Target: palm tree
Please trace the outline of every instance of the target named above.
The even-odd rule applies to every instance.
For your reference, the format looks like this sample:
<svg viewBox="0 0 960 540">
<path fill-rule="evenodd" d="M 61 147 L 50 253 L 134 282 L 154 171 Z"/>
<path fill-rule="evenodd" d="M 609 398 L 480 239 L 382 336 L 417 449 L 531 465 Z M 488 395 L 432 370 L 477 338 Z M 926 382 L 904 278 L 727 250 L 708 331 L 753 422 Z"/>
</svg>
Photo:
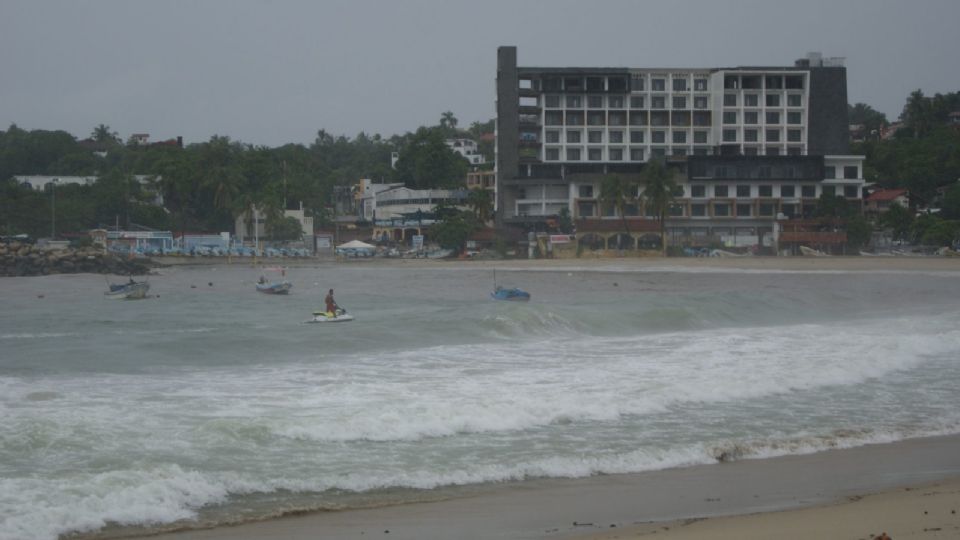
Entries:
<svg viewBox="0 0 960 540">
<path fill-rule="evenodd" d="M 102 124 L 95 127 L 91 134 L 90 138 L 97 142 L 113 144 L 119 144 L 120 140 L 117 132 L 111 131 L 109 126 Z"/>
<path fill-rule="evenodd" d="M 661 243 L 664 256 L 666 255 L 666 244 L 665 221 L 679 186 L 675 180 L 673 171 L 667 169 L 662 160 L 652 159 L 646 165 L 642 173 L 643 196 L 649 208 L 653 210 L 660 225 L 660 231 Z"/>
<path fill-rule="evenodd" d="M 475 189 L 470 192 L 467 197 L 467 203 L 473 210 L 478 220 L 485 225 L 490 219 L 493 209 L 493 202 L 491 192 L 485 189 Z"/>
<path fill-rule="evenodd" d="M 626 208 L 628 204 L 632 204 L 638 202 L 637 191 L 637 185 L 632 181 L 616 175 L 607 175 L 601 181 L 599 200 L 603 206 L 612 206 L 617 212 L 621 216 L 625 234 L 629 237 L 630 233 L 626 216 Z M 622 236 L 618 240 L 618 249 L 622 249 Z"/>
</svg>

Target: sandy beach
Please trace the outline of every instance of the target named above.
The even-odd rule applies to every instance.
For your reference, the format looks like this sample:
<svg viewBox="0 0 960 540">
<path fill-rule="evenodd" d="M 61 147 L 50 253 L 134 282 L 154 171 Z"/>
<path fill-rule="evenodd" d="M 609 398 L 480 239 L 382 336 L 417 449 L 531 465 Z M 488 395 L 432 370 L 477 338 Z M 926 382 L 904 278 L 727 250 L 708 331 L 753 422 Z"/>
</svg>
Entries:
<svg viewBox="0 0 960 540">
<path fill-rule="evenodd" d="M 959 538 L 960 530 L 960 436 L 928 438 L 779 458 L 743 461 L 627 475 L 614 475 L 568 480 L 538 480 L 497 486 L 473 496 L 444 501 L 348 511 L 308 514 L 221 528 L 180 532 L 154 537 L 165 540 L 279 539 L 289 540 L 358 538 L 425 539 L 608 539 L 649 537 L 675 539 L 869 539 L 885 531 L 891 538 Z"/>
</svg>

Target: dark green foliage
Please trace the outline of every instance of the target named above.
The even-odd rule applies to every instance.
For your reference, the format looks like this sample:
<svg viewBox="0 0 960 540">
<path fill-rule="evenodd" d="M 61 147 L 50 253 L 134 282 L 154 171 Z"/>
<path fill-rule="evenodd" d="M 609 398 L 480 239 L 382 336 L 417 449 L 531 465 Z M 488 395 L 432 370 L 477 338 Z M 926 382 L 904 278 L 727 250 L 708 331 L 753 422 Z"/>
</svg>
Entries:
<svg viewBox="0 0 960 540">
<path fill-rule="evenodd" d="M 273 240 L 296 240 L 301 238 L 302 234 L 302 230 L 300 222 L 296 218 L 290 217 L 276 216 L 272 216 L 267 219 L 266 226 L 267 232 Z"/>
<path fill-rule="evenodd" d="M 445 214 L 443 220 L 429 227 L 429 235 L 432 240 L 438 243 L 441 247 L 459 252 L 463 249 L 466 240 L 472 233 L 479 229 L 480 225 L 472 213 L 463 211 L 443 212 L 438 207 L 437 212 Z"/>
<path fill-rule="evenodd" d="M 462 187 L 469 164 L 466 159 L 451 150 L 445 143 L 445 130 L 441 128 L 420 128 L 400 150 L 400 157 L 396 165 L 396 180 L 413 189 L 457 188 Z"/>
<path fill-rule="evenodd" d="M 895 203 L 881 216 L 881 224 L 892 229 L 894 240 L 903 240 L 908 239 L 914 220 L 911 211 Z"/>
</svg>

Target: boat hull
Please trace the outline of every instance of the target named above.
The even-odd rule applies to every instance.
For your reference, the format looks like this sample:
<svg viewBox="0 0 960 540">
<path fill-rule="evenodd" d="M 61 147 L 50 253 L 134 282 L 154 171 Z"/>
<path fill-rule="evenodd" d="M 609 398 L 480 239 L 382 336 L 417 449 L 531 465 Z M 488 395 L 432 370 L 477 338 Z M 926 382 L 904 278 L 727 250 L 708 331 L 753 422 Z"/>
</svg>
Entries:
<svg viewBox="0 0 960 540">
<path fill-rule="evenodd" d="M 280 295 L 281 294 L 288 294 L 293 285 L 289 282 L 286 281 L 282 282 L 277 282 L 261 284 L 257 283 L 256 287 L 257 291 L 266 294 Z"/>
<path fill-rule="evenodd" d="M 498 289 L 490 294 L 491 298 L 503 301 L 526 302 L 530 300 L 531 295 L 525 291 L 514 288 L 512 289 Z"/>
<path fill-rule="evenodd" d="M 105 298 L 115 300 L 132 300 L 145 298 L 150 287 L 149 283 L 145 282 L 131 283 L 133 284 L 115 285 L 111 286 L 111 290 L 104 293 Z"/>
</svg>

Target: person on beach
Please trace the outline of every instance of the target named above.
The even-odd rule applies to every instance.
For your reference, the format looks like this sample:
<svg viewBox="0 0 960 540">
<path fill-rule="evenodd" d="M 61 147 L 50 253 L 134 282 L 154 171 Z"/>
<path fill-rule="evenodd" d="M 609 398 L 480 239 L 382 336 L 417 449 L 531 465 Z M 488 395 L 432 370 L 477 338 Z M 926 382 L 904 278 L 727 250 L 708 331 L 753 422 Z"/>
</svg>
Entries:
<svg viewBox="0 0 960 540">
<path fill-rule="evenodd" d="M 329 288 L 329 291 L 325 298 L 326 310 L 329 316 L 334 316 L 336 312 L 337 305 L 334 299 L 334 290 Z"/>
</svg>

